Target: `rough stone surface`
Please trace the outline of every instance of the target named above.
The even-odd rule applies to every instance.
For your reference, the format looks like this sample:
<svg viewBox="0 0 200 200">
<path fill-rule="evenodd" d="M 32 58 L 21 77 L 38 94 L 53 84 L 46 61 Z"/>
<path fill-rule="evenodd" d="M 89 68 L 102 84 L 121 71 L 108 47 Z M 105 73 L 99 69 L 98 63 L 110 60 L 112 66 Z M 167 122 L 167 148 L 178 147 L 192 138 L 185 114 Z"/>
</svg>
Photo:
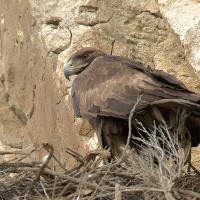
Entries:
<svg viewBox="0 0 200 200">
<path fill-rule="evenodd" d="M 0 138 L 1 146 L 19 148 L 46 142 L 53 144 L 57 157 L 68 166 L 73 163 L 65 153 L 66 148 L 70 148 L 83 154 L 90 148 L 96 147 L 96 138 L 89 139 L 94 134 L 86 121 L 74 118 L 69 96 L 71 82 L 64 79 L 63 72 L 63 64 L 71 54 L 82 47 L 90 46 L 99 48 L 110 54 L 125 56 L 142 62 L 155 68 L 164 70 L 174 75 L 185 83 L 192 91 L 200 92 L 200 82 L 192 67 L 198 66 L 199 44 L 197 35 L 200 29 L 198 20 L 199 13 L 195 12 L 193 17 L 197 16 L 194 26 L 190 24 L 192 28 L 196 27 L 196 33 L 185 29 L 185 26 L 176 30 L 174 24 L 169 20 L 167 12 L 176 1 L 152 0 L 112 0 L 79 0 L 75 1 L 69 0 L 45 0 L 41 2 L 37 0 L 0 0 L 0 106 Z M 182 37 L 177 30 L 184 34 L 184 47 L 182 43 Z"/>
<path fill-rule="evenodd" d="M 28 1 L 11 1 L 1 1 L 0 14 L 1 12 L 1 53 L 0 72 L 1 82 L 0 86 L 1 90 L 0 107 L 0 139 L 2 144 L 8 147 L 20 148 L 46 142 L 53 144 L 56 153 L 58 157 L 63 158 L 63 162 L 68 159 L 65 152 L 66 147 L 73 148 L 84 153 L 84 146 L 78 134 L 79 129 L 78 125 L 74 125 L 74 118 L 72 114 L 71 109 L 65 101 L 66 88 L 64 82 L 61 89 L 57 84 L 57 78 L 55 74 L 57 63 L 57 54 L 49 52 L 42 39 L 42 35 L 38 34 L 43 30 L 35 26 L 35 19 L 32 18 L 32 12 Z M 71 164 L 69 162 L 65 164 Z"/>
<path fill-rule="evenodd" d="M 161 11 L 166 18 L 170 25 L 173 29 L 179 36 L 184 46 L 184 48 L 186 52 L 186 56 L 190 63 L 197 73 L 199 76 L 200 74 L 200 1 L 194 0 L 175 0 L 171 1 L 167 0 L 158 0 L 158 1 Z"/>
<path fill-rule="evenodd" d="M 70 45 L 71 38 L 71 34 L 68 28 L 67 27 L 61 26 L 58 27 L 52 24 L 51 26 L 47 25 L 45 25 L 42 27 L 41 28 L 41 36 L 48 52 L 54 52 L 52 53 L 58 54 L 69 47 Z"/>
</svg>

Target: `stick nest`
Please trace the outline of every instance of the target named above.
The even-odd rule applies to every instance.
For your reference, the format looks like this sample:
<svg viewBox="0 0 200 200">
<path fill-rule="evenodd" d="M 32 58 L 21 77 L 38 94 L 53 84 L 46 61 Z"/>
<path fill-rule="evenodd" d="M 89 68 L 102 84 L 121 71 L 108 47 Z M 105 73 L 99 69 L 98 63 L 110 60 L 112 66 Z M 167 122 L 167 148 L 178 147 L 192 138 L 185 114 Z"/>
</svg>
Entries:
<svg viewBox="0 0 200 200">
<path fill-rule="evenodd" d="M 163 164 L 152 162 L 150 157 L 143 157 L 147 154 L 144 149 L 144 154 L 139 155 L 133 151 L 129 149 L 123 157 L 123 158 L 113 161 L 107 165 L 103 164 L 103 160 L 110 155 L 108 150 L 98 150 L 91 152 L 85 157 L 69 149 L 65 151 L 76 159 L 77 163 L 73 168 L 69 170 L 64 167 L 61 163 L 54 155 L 53 147 L 47 143 L 41 146 L 35 148 L 28 152 L 18 151 L 0 152 L 0 155 L 15 154 L 16 158 L 12 160 L 6 161 L 0 163 L 0 199 L 65 199 L 88 200 L 97 199 L 101 200 L 108 199 L 114 200 L 132 199 L 200 199 L 200 176 L 193 174 L 188 174 L 182 169 L 180 174 L 176 163 L 175 167 L 170 162 Z M 46 154 L 42 162 L 30 161 L 33 152 L 45 149 Z M 58 171 L 49 167 L 49 161 L 52 160 L 58 164 Z"/>
</svg>

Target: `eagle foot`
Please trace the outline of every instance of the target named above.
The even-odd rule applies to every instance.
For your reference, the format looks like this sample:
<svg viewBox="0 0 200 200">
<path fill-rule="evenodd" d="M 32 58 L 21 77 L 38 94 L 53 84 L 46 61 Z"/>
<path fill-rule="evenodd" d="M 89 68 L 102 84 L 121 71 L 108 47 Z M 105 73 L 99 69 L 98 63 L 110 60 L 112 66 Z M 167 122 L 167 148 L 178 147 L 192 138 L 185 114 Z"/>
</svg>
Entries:
<svg viewBox="0 0 200 200">
<path fill-rule="evenodd" d="M 191 163 L 189 163 L 187 171 L 190 175 L 191 171 L 191 169 L 198 175 L 200 176 L 200 171 L 194 167 Z"/>
</svg>

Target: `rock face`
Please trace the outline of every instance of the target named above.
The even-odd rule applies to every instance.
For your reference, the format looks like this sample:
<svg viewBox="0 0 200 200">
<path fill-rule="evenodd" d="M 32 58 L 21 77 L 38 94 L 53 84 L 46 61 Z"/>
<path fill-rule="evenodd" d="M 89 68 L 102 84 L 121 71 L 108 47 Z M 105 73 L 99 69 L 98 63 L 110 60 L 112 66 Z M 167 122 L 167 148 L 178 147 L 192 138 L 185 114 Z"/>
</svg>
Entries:
<svg viewBox="0 0 200 200">
<path fill-rule="evenodd" d="M 200 74 L 200 11 L 200 1 L 198 0 L 175 0 L 171 1 L 165 0 L 159 0 L 159 5 L 161 9 L 162 14 L 166 17 L 170 25 L 180 38 L 184 47 L 186 53 L 186 57 L 197 73 L 199 76 Z"/>
<path fill-rule="evenodd" d="M 180 1 L 168 1 L 161 0 L 157 2 L 153 0 L 148 1 L 128 0 L 79 0 L 75 1 L 69 0 L 43 0 L 42 4 L 35 0 L 0 0 L 0 93 L 0 140 L 2 148 L 22 148 L 40 143 L 47 142 L 53 144 L 57 156 L 67 165 L 73 164 L 66 154 L 66 148 L 71 148 L 84 154 L 91 146 L 95 146 L 95 140 L 86 137 L 92 135 L 91 127 L 84 121 L 74 118 L 69 96 L 69 88 L 72 83 L 64 79 L 63 72 L 63 64 L 71 54 L 82 47 L 90 46 L 100 48 L 109 54 L 125 56 L 142 62 L 153 67 L 164 70 L 174 75 L 185 83 L 192 91 L 200 92 L 200 82 L 194 70 L 199 71 L 199 54 L 200 50 L 198 34 L 199 30 L 199 12 L 192 12 L 187 15 L 187 5 L 194 5 L 200 8 L 200 4 L 188 0 Z M 185 2 L 184 12 L 180 12 L 182 2 Z M 190 29 L 186 24 L 189 23 Z M 182 17 L 178 17 L 180 13 Z"/>
</svg>

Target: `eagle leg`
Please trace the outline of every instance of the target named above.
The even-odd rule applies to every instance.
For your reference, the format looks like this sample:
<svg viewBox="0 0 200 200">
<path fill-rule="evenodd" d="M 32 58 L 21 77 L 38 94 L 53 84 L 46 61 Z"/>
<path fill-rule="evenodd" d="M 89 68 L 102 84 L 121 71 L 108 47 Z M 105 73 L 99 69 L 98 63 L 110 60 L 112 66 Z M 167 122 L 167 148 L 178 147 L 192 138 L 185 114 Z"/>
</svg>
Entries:
<svg viewBox="0 0 200 200">
<path fill-rule="evenodd" d="M 191 167 L 195 173 L 200 176 L 200 171 L 197 170 L 199 169 L 197 169 L 193 166 L 191 162 L 189 164 L 190 169 Z"/>
<path fill-rule="evenodd" d="M 178 122 L 178 134 L 180 134 L 181 138 L 181 142 L 182 146 L 184 149 L 185 153 L 186 163 L 188 163 L 188 167 L 187 171 L 189 174 L 192 168 L 193 170 L 196 174 L 200 175 L 200 172 L 192 165 L 191 158 L 192 158 L 191 153 L 191 135 L 189 131 L 186 126 L 186 121 L 190 114 L 187 109 L 179 110 L 179 108 L 177 114 L 180 116 L 178 117 L 177 115 Z"/>
<path fill-rule="evenodd" d="M 153 115 L 158 122 L 163 122 L 164 120 L 164 118 L 158 107 L 154 106 L 151 107 Z"/>
<path fill-rule="evenodd" d="M 191 172 L 191 169 L 198 175 L 200 176 L 200 171 L 193 166 L 191 160 L 191 149 L 190 147 L 190 151 L 187 162 L 188 162 L 188 166 L 187 171 L 190 175 Z"/>
<path fill-rule="evenodd" d="M 100 145 L 102 149 L 110 149 L 110 147 L 109 146 L 104 144 L 105 143 L 104 138 L 104 133 L 103 133 L 104 131 L 105 121 L 103 117 L 98 116 L 96 120 L 96 134 L 98 139 L 99 145 Z M 104 164 L 108 164 L 110 160 L 110 158 L 106 157 L 104 157 L 103 160 Z"/>
<path fill-rule="evenodd" d="M 113 159 L 117 159 L 121 157 L 124 147 L 126 143 L 127 133 L 126 128 L 127 130 L 127 121 L 124 125 L 124 121 L 123 120 L 110 117 L 106 117 L 98 116 L 97 126 L 97 130 L 96 131 L 99 143 L 103 149 L 110 149 L 111 156 L 107 159 L 109 160 Z M 107 163 L 107 162 L 108 161 L 104 162 Z"/>
<path fill-rule="evenodd" d="M 96 128 L 96 134 L 98 139 L 99 145 L 100 143 L 101 148 L 105 148 L 103 147 L 102 134 L 103 120 L 102 118 L 98 116 L 96 120 L 97 127 Z"/>
</svg>

